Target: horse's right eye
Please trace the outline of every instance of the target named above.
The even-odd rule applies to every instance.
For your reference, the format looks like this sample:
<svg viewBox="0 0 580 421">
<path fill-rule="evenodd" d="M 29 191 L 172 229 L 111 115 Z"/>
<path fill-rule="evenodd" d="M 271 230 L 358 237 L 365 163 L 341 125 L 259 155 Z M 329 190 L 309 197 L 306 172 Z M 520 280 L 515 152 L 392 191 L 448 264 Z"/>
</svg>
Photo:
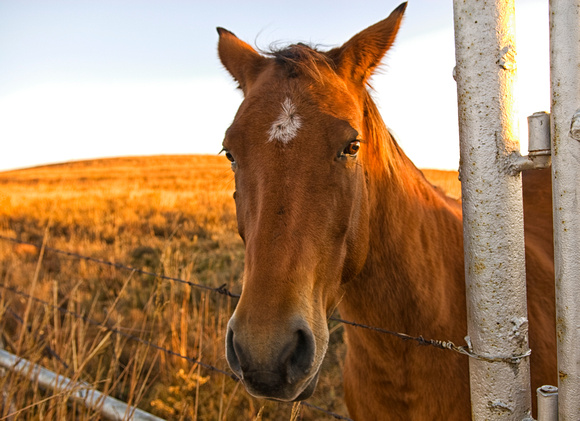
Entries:
<svg viewBox="0 0 580 421">
<path fill-rule="evenodd" d="M 356 139 L 348 143 L 344 148 L 339 154 L 339 158 L 355 158 L 357 155 L 360 149 L 360 145 L 361 141 Z"/>
<path fill-rule="evenodd" d="M 343 153 L 344 155 L 355 156 L 356 156 L 360 148 L 360 141 L 356 140 L 350 142 L 344 150 Z"/>
</svg>

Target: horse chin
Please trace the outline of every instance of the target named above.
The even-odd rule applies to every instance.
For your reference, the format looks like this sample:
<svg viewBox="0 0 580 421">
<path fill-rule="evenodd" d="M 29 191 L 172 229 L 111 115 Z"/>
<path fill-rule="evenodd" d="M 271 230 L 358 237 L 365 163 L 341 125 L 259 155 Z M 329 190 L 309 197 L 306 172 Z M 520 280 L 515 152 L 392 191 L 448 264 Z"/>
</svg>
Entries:
<svg viewBox="0 0 580 421">
<path fill-rule="evenodd" d="M 320 372 L 319 370 L 303 391 L 293 400 L 294 402 L 298 401 L 302 401 L 307 399 L 312 396 L 316 388 Z"/>
<path fill-rule="evenodd" d="M 266 396 L 261 393 L 255 394 L 246 384 L 246 390 L 252 395 L 257 398 L 264 398 L 268 400 L 280 402 L 296 402 L 305 400 L 312 396 L 316 388 L 319 376 L 320 370 L 310 380 L 307 384 L 305 388 L 294 398 L 290 398 L 271 396 Z"/>
</svg>

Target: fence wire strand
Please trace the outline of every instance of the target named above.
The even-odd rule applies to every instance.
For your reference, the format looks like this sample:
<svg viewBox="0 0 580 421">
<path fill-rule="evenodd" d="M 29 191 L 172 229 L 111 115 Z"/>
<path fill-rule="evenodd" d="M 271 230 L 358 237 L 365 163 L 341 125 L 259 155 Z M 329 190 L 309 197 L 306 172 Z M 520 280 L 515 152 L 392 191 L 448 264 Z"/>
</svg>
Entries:
<svg viewBox="0 0 580 421">
<path fill-rule="evenodd" d="M 118 263 L 108 261 L 101 259 L 83 255 L 76 253 L 50 247 L 45 247 L 45 252 L 47 251 L 87 261 L 120 269 L 126 270 L 145 275 L 156 277 L 160 279 L 172 281 L 188 285 L 191 287 L 211 291 L 234 298 L 239 298 L 240 294 L 234 294 L 226 288 L 226 283 L 218 287 L 212 287 L 205 285 L 195 283 L 178 278 L 168 276 Z M 23 245 L 30 245 L 40 250 L 41 246 L 37 244 L 20 240 L 6 236 L 0 235 L 0 239 Z"/>
<path fill-rule="evenodd" d="M 191 357 L 183 355 L 137 336 L 124 332 L 118 328 L 113 327 L 97 321 L 91 318 L 66 308 L 60 307 L 31 295 L 16 288 L 0 282 L 0 287 L 6 290 L 42 305 L 47 306 L 64 314 L 67 314 L 84 321 L 94 326 L 124 337 L 128 339 L 142 344 L 173 356 L 184 359 L 191 363 L 199 365 L 209 370 L 223 374 L 231 378 L 236 381 L 240 380 L 234 375 L 218 368 Z"/>
<path fill-rule="evenodd" d="M 406 341 L 408 340 L 417 342 L 420 345 L 432 346 L 439 349 L 453 351 L 469 357 L 488 362 L 501 362 L 513 364 L 518 363 L 521 359 L 529 357 L 531 355 L 531 351 L 529 348 L 524 354 L 512 356 L 488 356 L 475 353 L 472 349 L 470 343 L 466 346 L 456 346 L 453 342 L 433 339 L 427 339 L 421 336 L 416 337 L 402 333 L 391 331 L 381 328 L 375 327 L 341 319 L 336 317 L 330 317 L 331 320 L 356 327 L 367 329 L 386 334 L 391 335 Z"/>
<path fill-rule="evenodd" d="M 17 321 L 28 333 L 32 333 L 32 329 L 30 325 L 24 325 L 24 320 L 9 306 L 5 307 L 5 311 L 11 315 L 13 319 Z M 68 371 L 69 367 L 66 363 L 53 348 L 46 344 L 44 347 L 44 351 L 48 354 L 53 357 Z M 40 341 L 44 341 L 46 338 L 46 334 L 40 334 Z"/>
</svg>

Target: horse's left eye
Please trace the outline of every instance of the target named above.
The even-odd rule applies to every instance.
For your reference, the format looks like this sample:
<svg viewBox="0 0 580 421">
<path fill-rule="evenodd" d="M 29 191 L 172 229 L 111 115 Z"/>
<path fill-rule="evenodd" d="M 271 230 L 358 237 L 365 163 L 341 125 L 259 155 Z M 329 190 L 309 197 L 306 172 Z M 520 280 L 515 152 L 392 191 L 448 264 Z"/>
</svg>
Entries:
<svg viewBox="0 0 580 421">
<path fill-rule="evenodd" d="M 230 161 L 231 165 L 231 169 L 235 172 L 237 168 L 237 163 L 234 156 L 233 156 L 231 152 L 224 148 L 220 151 L 220 153 L 224 152 L 226 158 Z"/>
<path fill-rule="evenodd" d="M 343 151 L 343 154 L 349 156 L 356 156 L 360 148 L 360 141 L 356 140 L 353 140 L 355 141 L 350 142 Z"/>
<path fill-rule="evenodd" d="M 236 162 L 235 161 L 235 159 L 232 154 L 228 151 L 225 154 L 226 158 L 232 163 Z"/>
</svg>

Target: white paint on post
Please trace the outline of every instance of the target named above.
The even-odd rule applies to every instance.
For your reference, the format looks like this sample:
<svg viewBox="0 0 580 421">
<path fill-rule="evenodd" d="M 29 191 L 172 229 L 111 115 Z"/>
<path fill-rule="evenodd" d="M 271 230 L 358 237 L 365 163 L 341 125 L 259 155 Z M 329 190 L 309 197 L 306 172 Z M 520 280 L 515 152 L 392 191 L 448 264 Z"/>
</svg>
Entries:
<svg viewBox="0 0 580 421">
<path fill-rule="evenodd" d="M 520 173 L 509 170 L 514 155 L 519 155 L 519 141 L 516 136 L 516 121 L 513 92 L 516 73 L 515 57 L 514 0 L 477 1 L 473 0 L 454 0 L 454 9 L 456 52 L 456 74 L 458 101 L 464 228 L 464 245 L 469 339 L 474 353 L 485 356 L 512 357 L 526 355 L 528 350 L 522 191 Z M 531 393 L 529 371 L 529 358 L 515 358 L 514 363 L 482 361 L 474 358 L 470 359 L 470 378 L 473 420 L 518 420 L 531 419 Z"/>
<path fill-rule="evenodd" d="M 580 161 L 580 143 L 575 137 L 578 127 L 577 115 L 580 104 L 580 0 L 550 0 L 550 32 L 552 143 L 553 217 L 554 225 L 557 334 L 559 381 L 558 386 L 558 397 L 559 421 L 580 421 Z"/>
</svg>

